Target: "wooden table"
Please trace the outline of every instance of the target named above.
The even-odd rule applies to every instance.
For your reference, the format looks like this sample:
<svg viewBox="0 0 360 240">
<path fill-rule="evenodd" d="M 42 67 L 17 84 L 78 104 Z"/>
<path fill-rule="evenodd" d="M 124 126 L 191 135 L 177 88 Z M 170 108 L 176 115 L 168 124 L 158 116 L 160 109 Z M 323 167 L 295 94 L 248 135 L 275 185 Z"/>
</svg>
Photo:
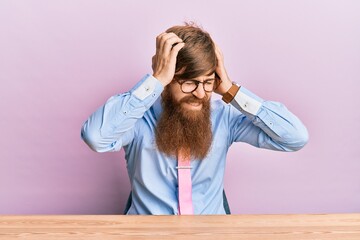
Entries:
<svg viewBox="0 0 360 240">
<path fill-rule="evenodd" d="M 113 215 L 51 215 L 13 216 L 0 216 L 0 240 L 21 239 L 45 240 L 60 239 L 84 239 L 88 240 L 97 239 L 103 240 L 114 239 L 213 239 L 221 240 L 226 239 L 266 240 L 271 239 L 281 240 L 306 239 L 360 240 L 360 214 L 318 214 L 314 215 L 240 215 L 184 216 L 135 216 Z"/>
</svg>

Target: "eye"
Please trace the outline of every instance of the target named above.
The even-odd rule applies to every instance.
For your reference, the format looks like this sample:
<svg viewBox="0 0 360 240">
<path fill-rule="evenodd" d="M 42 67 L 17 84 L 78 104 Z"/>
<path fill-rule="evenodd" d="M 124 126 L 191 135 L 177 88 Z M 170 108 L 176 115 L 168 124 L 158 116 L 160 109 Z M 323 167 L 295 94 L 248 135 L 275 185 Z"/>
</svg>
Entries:
<svg viewBox="0 0 360 240">
<path fill-rule="evenodd" d="M 186 81 L 182 84 L 190 86 L 196 84 L 192 81 Z"/>
<path fill-rule="evenodd" d="M 214 81 L 212 80 L 208 81 L 203 82 L 207 85 L 213 85 L 214 83 Z"/>
</svg>

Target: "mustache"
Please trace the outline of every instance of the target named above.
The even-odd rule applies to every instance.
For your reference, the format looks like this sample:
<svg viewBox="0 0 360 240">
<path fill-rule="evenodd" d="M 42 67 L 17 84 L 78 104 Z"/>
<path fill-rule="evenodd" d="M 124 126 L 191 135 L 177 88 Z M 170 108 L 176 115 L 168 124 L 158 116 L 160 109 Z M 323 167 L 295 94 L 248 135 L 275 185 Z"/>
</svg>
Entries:
<svg viewBox="0 0 360 240">
<path fill-rule="evenodd" d="M 182 103 L 193 103 L 206 104 L 208 102 L 208 98 L 206 97 L 205 97 L 201 99 L 198 98 L 194 96 L 187 96 L 183 98 L 179 101 L 180 105 Z"/>
</svg>

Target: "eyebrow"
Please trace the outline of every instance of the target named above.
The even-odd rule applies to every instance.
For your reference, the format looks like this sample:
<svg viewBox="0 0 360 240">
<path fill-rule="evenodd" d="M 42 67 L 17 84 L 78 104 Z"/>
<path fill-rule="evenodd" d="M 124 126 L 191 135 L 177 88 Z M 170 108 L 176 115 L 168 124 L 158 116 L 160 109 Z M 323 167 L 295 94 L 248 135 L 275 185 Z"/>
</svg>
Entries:
<svg viewBox="0 0 360 240">
<path fill-rule="evenodd" d="M 203 82 L 206 81 L 211 80 L 215 80 L 215 78 L 207 78 L 209 79 L 205 79 Z M 188 79 L 191 80 L 201 82 L 200 80 L 194 79 Z"/>
</svg>

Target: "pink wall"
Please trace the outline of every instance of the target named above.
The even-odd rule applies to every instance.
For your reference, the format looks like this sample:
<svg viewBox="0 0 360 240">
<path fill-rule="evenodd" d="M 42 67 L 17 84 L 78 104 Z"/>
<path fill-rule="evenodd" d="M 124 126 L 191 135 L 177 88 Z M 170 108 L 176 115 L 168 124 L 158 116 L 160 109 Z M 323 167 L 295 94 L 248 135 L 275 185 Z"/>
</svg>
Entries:
<svg viewBox="0 0 360 240">
<path fill-rule="evenodd" d="M 333 1 L 329 0 L 217 1 L 204 1 L 185 0 L 172 3 L 164 0 L 140 1 L 129 0 L 119 1 L 86 0 L 80 1 L 1 0 L 0 5 L 0 178 L 0 214 L 114 214 L 122 212 L 129 192 L 129 182 L 125 168 L 123 152 L 100 154 L 92 152 L 80 139 L 80 127 L 89 115 L 111 95 L 128 90 L 146 73 L 151 73 L 151 60 L 154 50 L 156 35 L 170 26 L 181 23 L 185 20 L 194 20 L 210 32 L 224 52 L 226 65 L 231 78 L 267 99 L 283 102 L 304 121 L 310 133 L 310 143 L 301 151 L 289 154 L 256 149 L 243 144 L 234 144 L 230 151 L 225 182 L 232 213 L 335 213 L 360 211 L 360 119 L 359 108 L 360 48 L 360 2 L 355 0 Z"/>
</svg>

